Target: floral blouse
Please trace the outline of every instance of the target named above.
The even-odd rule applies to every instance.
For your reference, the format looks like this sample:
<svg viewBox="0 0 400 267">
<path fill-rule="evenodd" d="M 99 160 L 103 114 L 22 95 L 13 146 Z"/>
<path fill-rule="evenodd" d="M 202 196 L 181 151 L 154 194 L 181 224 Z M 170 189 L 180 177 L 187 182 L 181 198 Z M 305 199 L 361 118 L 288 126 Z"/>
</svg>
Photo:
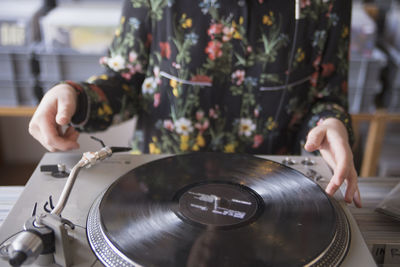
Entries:
<svg viewBox="0 0 400 267">
<path fill-rule="evenodd" d="M 103 130 L 114 123 L 138 116 L 138 125 L 132 145 L 137 152 L 152 153 L 173 153 L 199 151 L 239 152 L 263 154 L 283 154 L 298 153 L 308 131 L 324 118 L 333 117 L 340 119 L 347 127 L 351 137 L 351 123 L 347 110 L 347 87 L 349 28 L 351 8 L 351 0 L 301 0 L 301 11 L 292 61 L 290 57 L 295 34 L 295 0 L 192 0 L 131 0 L 125 2 L 121 19 L 108 55 L 99 60 L 106 68 L 105 73 L 80 83 L 67 81 L 79 91 L 78 109 L 73 119 L 75 126 L 81 131 L 92 131 Z"/>
</svg>

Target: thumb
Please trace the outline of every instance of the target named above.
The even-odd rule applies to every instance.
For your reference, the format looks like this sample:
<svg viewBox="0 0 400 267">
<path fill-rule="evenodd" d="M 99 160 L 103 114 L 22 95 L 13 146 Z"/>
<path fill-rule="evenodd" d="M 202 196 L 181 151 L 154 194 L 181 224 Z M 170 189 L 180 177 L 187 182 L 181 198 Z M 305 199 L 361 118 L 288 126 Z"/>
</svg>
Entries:
<svg viewBox="0 0 400 267">
<path fill-rule="evenodd" d="M 57 124 L 61 125 L 65 125 L 71 122 L 71 119 L 75 112 L 76 108 L 76 96 L 75 92 L 67 91 L 63 92 L 57 96 L 57 111 L 56 120 Z"/>
<path fill-rule="evenodd" d="M 313 128 L 308 134 L 306 143 L 304 147 L 306 151 L 311 152 L 312 152 L 318 149 L 321 145 L 325 137 L 326 133 L 326 127 L 325 127 L 321 125 Z"/>
</svg>

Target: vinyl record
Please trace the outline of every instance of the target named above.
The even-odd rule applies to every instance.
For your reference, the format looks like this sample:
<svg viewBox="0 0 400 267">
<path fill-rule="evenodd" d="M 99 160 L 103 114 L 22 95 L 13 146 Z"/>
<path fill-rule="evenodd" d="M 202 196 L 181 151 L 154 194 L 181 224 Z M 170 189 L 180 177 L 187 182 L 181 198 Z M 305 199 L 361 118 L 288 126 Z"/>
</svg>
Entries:
<svg viewBox="0 0 400 267">
<path fill-rule="evenodd" d="M 109 266 L 109 249 L 125 264 L 145 266 L 301 266 L 331 262 L 325 266 L 338 264 L 345 253 L 349 238 L 348 225 L 341 212 L 337 212 L 337 207 L 318 185 L 297 171 L 277 163 L 248 155 L 205 153 L 196 153 L 165 158 L 148 163 L 132 170 L 117 180 L 92 207 L 88 221 L 88 236 L 92 247 L 102 262 Z M 99 239 L 104 239 L 109 248 L 105 251 L 97 243 Z"/>
</svg>

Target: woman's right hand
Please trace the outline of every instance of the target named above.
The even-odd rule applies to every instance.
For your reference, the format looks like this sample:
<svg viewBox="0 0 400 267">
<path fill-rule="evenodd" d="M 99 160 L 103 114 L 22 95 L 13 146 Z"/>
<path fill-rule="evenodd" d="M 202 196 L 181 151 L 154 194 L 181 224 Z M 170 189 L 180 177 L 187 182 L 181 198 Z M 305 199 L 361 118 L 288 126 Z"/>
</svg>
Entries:
<svg viewBox="0 0 400 267">
<path fill-rule="evenodd" d="M 43 145 L 47 149 L 52 152 L 69 150 L 79 148 L 77 141 L 79 134 L 71 125 L 63 132 L 62 127 L 69 124 L 76 110 L 77 102 L 77 94 L 74 88 L 66 84 L 58 84 L 48 91 L 44 96 L 37 108 L 29 124 L 29 133 Z"/>
</svg>

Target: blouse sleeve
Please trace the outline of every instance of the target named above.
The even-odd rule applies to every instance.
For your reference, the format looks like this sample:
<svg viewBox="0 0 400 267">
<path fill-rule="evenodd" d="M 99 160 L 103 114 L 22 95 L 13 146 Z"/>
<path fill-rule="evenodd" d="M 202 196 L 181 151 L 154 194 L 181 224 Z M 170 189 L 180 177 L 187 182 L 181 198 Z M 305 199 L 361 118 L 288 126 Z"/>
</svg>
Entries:
<svg viewBox="0 0 400 267">
<path fill-rule="evenodd" d="M 313 100 L 310 112 L 302 129 L 300 139 L 304 141 L 306 136 L 310 129 L 317 125 L 321 120 L 332 117 L 338 119 L 343 122 L 348 131 L 350 145 L 354 139 L 352 127 L 351 118 L 348 112 L 347 85 L 349 58 L 349 49 L 351 14 L 351 1 L 345 0 L 333 0 L 330 8 L 327 14 L 327 37 L 321 54 L 313 64 L 318 65 L 317 69 L 312 78 L 312 85 L 311 92 Z"/>
<path fill-rule="evenodd" d="M 77 90 L 78 94 L 78 103 L 77 110 L 72 119 L 72 123 L 79 131 L 93 131 L 104 130 L 114 122 L 116 122 L 128 119 L 138 113 L 140 106 L 141 87 L 145 76 L 145 70 L 147 69 L 149 50 L 151 43 L 151 27 L 148 9 L 148 5 L 140 3 L 144 1 L 132 1 L 126 0 L 123 7 L 121 19 L 113 40 L 108 52 L 108 56 L 101 58 L 100 62 L 105 68 L 104 74 L 92 77 L 86 82 L 79 82 L 65 81 Z"/>
</svg>

